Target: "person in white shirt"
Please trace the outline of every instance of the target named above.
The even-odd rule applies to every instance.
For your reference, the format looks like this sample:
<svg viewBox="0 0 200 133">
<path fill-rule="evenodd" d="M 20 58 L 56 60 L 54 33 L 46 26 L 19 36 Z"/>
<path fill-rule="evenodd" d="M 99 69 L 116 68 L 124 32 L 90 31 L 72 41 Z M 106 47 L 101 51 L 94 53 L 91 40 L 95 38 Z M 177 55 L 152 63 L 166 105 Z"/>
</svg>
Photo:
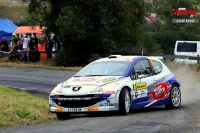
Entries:
<svg viewBox="0 0 200 133">
<path fill-rule="evenodd" d="M 28 37 L 28 33 L 26 33 L 26 34 L 22 41 L 23 41 L 23 49 L 25 52 L 28 48 L 29 42 L 30 42 L 30 38 Z"/>
<path fill-rule="evenodd" d="M 29 44 L 30 40 L 29 36 L 28 38 L 28 33 L 26 33 L 25 37 L 22 39 L 23 43 L 23 48 L 22 46 L 23 50 L 23 51 L 27 51 L 28 49 Z M 22 55 L 23 59 L 25 58 L 25 54 Z"/>
</svg>

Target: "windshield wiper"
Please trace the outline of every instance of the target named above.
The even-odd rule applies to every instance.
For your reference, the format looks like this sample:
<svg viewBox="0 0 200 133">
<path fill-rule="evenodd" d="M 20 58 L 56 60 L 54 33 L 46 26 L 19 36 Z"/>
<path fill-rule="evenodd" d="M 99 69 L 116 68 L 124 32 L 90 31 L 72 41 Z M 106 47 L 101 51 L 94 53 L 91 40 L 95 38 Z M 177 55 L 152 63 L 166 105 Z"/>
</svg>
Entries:
<svg viewBox="0 0 200 133">
<path fill-rule="evenodd" d="M 85 75 L 85 77 L 92 76 L 109 76 L 107 75 Z"/>
</svg>

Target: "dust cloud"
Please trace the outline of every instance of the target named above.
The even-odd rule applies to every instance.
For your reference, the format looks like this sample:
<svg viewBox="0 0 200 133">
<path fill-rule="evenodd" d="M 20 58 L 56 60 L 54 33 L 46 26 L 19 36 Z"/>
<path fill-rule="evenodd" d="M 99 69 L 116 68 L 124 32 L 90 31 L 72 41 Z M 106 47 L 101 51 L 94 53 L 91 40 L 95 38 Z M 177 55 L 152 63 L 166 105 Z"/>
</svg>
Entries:
<svg viewBox="0 0 200 133">
<path fill-rule="evenodd" d="M 175 64 L 169 68 L 172 72 L 177 77 L 181 84 L 181 88 L 180 86 L 181 92 L 182 104 L 184 105 L 193 103 L 198 102 L 200 101 L 200 84 L 197 78 L 197 72 L 194 71 L 194 69 L 192 69 L 192 67 L 185 64 L 183 64 L 179 65 Z"/>
</svg>

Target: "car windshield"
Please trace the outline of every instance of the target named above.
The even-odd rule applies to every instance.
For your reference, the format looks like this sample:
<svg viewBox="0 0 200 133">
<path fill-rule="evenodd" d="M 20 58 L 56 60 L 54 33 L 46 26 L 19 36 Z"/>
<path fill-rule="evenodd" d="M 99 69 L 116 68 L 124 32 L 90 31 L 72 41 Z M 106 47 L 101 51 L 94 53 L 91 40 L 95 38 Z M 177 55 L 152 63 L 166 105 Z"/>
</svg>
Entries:
<svg viewBox="0 0 200 133">
<path fill-rule="evenodd" d="M 88 65 L 78 72 L 75 76 L 75 77 L 92 76 L 121 76 L 125 74 L 128 68 L 131 63 L 132 62 L 124 61 L 102 61 L 100 62 L 94 62 Z"/>
</svg>

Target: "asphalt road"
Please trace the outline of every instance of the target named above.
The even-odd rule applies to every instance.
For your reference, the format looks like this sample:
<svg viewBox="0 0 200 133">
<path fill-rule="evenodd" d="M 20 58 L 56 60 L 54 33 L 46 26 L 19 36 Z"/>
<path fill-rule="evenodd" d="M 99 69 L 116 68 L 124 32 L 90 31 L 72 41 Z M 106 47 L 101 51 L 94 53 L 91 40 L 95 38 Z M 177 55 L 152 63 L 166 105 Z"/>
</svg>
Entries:
<svg viewBox="0 0 200 133">
<path fill-rule="evenodd" d="M 163 106 L 132 111 L 129 115 L 125 116 L 119 116 L 115 113 L 104 114 L 100 114 L 97 116 L 86 115 L 78 116 L 76 115 L 67 120 L 63 121 L 41 124 L 22 126 L 7 128 L 0 130 L 0 133 L 74 133 L 72 132 L 81 133 L 105 133 L 103 132 L 112 133 L 176 133 L 200 133 L 200 117 L 199 113 L 200 107 L 199 88 L 195 81 L 190 81 L 191 77 L 185 77 L 181 76 L 180 79 L 185 87 L 182 92 L 183 102 L 180 108 L 175 110 L 166 110 Z M 0 84 L 7 85 L 20 88 L 20 87 L 28 90 L 33 89 L 48 92 L 58 83 L 63 81 L 75 74 L 74 72 L 60 71 L 55 71 L 40 69 L 30 69 L 8 68 L 0 68 Z M 174 73 L 179 76 L 180 72 Z"/>
<path fill-rule="evenodd" d="M 62 82 L 68 79 L 74 75 L 75 73 L 76 72 L 64 71 L 55 71 L 43 69 L 29 68 L 18 68 L 12 67 L 14 68 L 7 67 L 9 68 L 1 67 L 0 68 L 0 84 L 3 85 L 9 86 L 15 88 L 19 88 L 25 90 L 38 91 L 46 93 L 50 93 L 51 91 L 57 84 Z"/>
</svg>

